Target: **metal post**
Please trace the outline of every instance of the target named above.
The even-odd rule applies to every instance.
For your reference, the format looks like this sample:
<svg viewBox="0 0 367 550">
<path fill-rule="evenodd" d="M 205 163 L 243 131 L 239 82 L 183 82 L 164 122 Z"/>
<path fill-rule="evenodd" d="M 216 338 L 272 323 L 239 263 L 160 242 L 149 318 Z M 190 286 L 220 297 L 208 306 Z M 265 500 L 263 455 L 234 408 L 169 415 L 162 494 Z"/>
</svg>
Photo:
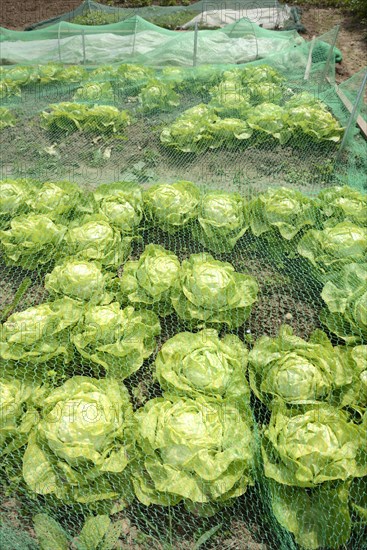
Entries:
<svg viewBox="0 0 367 550">
<path fill-rule="evenodd" d="M 86 53 L 85 36 L 85 32 L 83 28 L 82 31 L 82 35 L 81 33 L 82 38 L 82 42 L 83 60 L 83 65 L 87 64 L 86 63 Z"/>
<path fill-rule="evenodd" d="M 307 62 L 304 76 L 304 80 L 309 80 L 310 73 L 311 69 L 312 61 L 312 55 L 315 43 L 316 38 L 317 37 L 313 36 L 311 41 L 310 46 L 308 58 Z"/>
<path fill-rule="evenodd" d="M 198 40 L 198 22 L 195 22 L 194 39 L 193 59 L 193 66 L 195 67 L 197 64 L 197 58 Z"/>
<path fill-rule="evenodd" d="M 327 77 L 331 60 L 332 60 L 333 52 L 336 45 L 336 43 L 338 36 L 340 28 L 340 24 L 335 27 L 335 35 L 331 45 L 330 46 L 327 58 L 323 72 L 321 76 L 320 86 L 324 83 Z"/>
<path fill-rule="evenodd" d="M 367 82 L 367 72 L 366 70 L 362 83 L 358 92 L 357 97 L 352 110 L 349 117 L 346 128 L 344 133 L 343 138 L 336 156 L 336 160 L 340 160 L 339 159 L 342 153 L 345 148 L 348 138 L 349 132 L 352 126 L 355 122 L 355 120 L 357 113 Z"/>
</svg>

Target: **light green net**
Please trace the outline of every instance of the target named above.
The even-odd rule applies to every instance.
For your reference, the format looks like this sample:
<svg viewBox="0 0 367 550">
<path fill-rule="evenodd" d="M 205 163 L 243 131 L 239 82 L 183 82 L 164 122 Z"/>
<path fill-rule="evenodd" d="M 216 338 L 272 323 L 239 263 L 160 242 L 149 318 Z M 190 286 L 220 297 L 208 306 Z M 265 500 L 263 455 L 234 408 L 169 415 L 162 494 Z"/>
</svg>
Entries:
<svg viewBox="0 0 367 550">
<path fill-rule="evenodd" d="M 343 150 L 339 149 L 351 113 L 340 98 L 340 89 L 362 118 L 366 105 L 357 102 L 363 80 L 362 72 L 336 89 L 333 78 L 335 30 L 316 40 L 247 64 L 182 67 L 150 64 L 72 65 L 54 64 L 2 66 L 0 220 L 1 318 L 0 353 L 2 372 L 0 381 L 1 539 L 5 548 L 77 549 L 218 549 L 366 549 L 367 412 L 366 254 L 367 250 L 366 142 L 352 123 Z"/>
<path fill-rule="evenodd" d="M 149 22 L 137 15 L 109 25 L 96 26 L 78 25 L 66 22 L 62 22 L 49 26 L 42 30 L 29 32 L 0 29 L 1 57 L 3 64 L 60 62 L 69 64 L 78 63 L 93 65 L 118 62 L 141 63 L 156 66 L 167 65 L 176 65 L 191 66 L 195 64 L 214 63 L 242 63 L 265 57 L 271 52 L 281 52 L 305 43 L 295 30 L 280 32 L 264 29 L 244 18 L 215 31 L 206 30 L 181 32 L 164 29 Z"/>
</svg>

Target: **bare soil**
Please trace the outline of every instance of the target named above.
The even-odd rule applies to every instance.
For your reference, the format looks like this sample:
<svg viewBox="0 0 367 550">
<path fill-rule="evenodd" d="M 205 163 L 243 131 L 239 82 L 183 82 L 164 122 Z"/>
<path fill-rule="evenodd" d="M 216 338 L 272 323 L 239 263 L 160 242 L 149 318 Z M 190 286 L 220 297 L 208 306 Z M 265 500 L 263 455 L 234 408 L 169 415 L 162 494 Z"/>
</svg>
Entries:
<svg viewBox="0 0 367 550">
<path fill-rule="evenodd" d="M 306 29 L 305 38 L 310 40 L 314 36 L 319 36 L 329 31 L 337 25 L 340 25 L 337 46 L 341 51 L 343 56 L 342 62 L 336 66 L 336 79 L 338 83 L 348 78 L 352 75 L 366 66 L 367 62 L 367 29 L 366 25 L 358 21 L 351 16 L 340 9 L 332 8 L 326 8 L 302 7 L 302 13 L 301 20 Z"/>
<path fill-rule="evenodd" d="M 73 10 L 81 4 L 81 0 L 26 0 L 2 0 L 0 10 L 0 26 L 20 30 L 29 25 L 58 16 L 66 12 Z"/>
</svg>

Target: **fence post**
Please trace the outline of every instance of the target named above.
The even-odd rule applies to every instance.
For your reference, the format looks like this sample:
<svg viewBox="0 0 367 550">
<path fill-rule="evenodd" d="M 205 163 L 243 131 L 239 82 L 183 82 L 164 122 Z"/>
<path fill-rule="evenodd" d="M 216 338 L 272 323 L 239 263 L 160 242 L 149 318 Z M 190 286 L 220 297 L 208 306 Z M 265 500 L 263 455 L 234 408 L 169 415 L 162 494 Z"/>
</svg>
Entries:
<svg viewBox="0 0 367 550">
<path fill-rule="evenodd" d="M 81 33 L 82 38 L 82 42 L 83 60 L 83 65 L 87 64 L 86 63 L 86 54 L 85 37 L 85 32 L 83 28 L 82 31 L 82 35 Z"/>
<path fill-rule="evenodd" d="M 333 40 L 330 46 L 329 50 L 324 69 L 321 76 L 321 80 L 319 85 L 322 86 L 326 80 L 328 74 L 330 63 L 332 59 L 333 53 L 339 33 L 340 25 L 335 26 L 335 35 Z"/>
<path fill-rule="evenodd" d="M 195 22 L 194 39 L 193 60 L 193 66 L 195 67 L 197 64 L 197 58 L 198 40 L 198 23 L 197 21 Z"/>
<path fill-rule="evenodd" d="M 316 38 L 317 37 L 313 36 L 311 41 L 310 46 L 308 58 L 307 62 L 304 76 L 304 80 L 309 80 L 310 73 L 312 64 L 312 55 L 315 43 Z"/>
<path fill-rule="evenodd" d="M 61 51 L 60 34 L 60 29 L 61 23 L 59 23 L 58 30 L 58 54 L 60 63 L 62 62 Z"/>
<path fill-rule="evenodd" d="M 348 120 L 344 134 L 338 151 L 336 156 L 336 160 L 339 160 L 348 140 L 348 135 L 353 124 L 354 124 L 359 106 L 367 83 L 367 71 L 366 71 L 359 90 L 357 96 L 356 100 L 354 104 Z"/>
<path fill-rule="evenodd" d="M 134 26 L 133 37 L 132 52 L 132 56 L 134 56 L 135 52 L 136 33 L 137 27 L 137 20 L 135 15 L 135 21 Z"/>
</svg>

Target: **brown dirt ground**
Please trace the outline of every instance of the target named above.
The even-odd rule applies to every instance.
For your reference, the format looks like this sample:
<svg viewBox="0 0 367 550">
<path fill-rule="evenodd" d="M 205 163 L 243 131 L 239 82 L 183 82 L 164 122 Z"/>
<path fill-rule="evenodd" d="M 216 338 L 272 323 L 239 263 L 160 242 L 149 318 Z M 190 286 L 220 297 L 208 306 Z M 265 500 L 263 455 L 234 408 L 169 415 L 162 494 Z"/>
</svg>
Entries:
<svg viewBox="0 0 367 550">
<path fill-rule="evenodd" d="M 333 8 L 325 9 L 303 7 L 301 20 L 306 29 L 305 38 L 310 40 L 314 35 L 319 36 L 329 31 L 338 24 L 340 28 L 337 43 L 337 47 L 341 50 L 343 57 L 342 63 L 336 65 L 336 78 L 337 82 L 341 82 L 366 66 L 367 62 L 367 26 L 358 22 L 341 10 Z"/>
<path fill-rule="evenodd" d="M 351 16 L 336 8 L 324 9 L 312 7 L 302 7 L 302 21 L 307 30 L 305 34 L 306 39 L 311 39 L 313 35 L 319 35 L 331 30 L 337 23 L 341 26 L 337 45 L 343 53 L 343 61 L 337 68 L 337 78 L 339 82 L 347 78 L 366 65 L 367 53 L 367 28 L 354 20 Z M 15 29 L 21 29 L 32 23 L 50 18 L 74 9 L 80 4 L 82 0 L 26 0 L 2 0 L 0 10 L 0 26 Z"/>
</svg>

